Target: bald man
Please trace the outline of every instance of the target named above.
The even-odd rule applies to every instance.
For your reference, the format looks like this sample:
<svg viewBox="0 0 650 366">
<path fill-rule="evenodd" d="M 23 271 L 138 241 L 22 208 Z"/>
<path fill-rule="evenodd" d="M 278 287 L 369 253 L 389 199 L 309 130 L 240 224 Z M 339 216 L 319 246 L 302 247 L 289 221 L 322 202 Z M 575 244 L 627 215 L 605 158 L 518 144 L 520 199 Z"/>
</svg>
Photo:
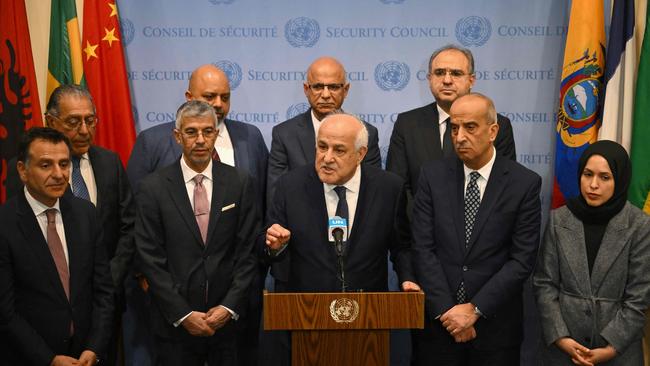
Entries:
<svg viewBox="0 0 650 366">
<path fill-rule="evenodd" d="M 314 61 L 307 70 L 307 79 L 303 84 L 303 90 L 310 106 L 309 110 L 274 127 L 272 131 L 272 144 L 269 160 L 267 200 L 270 202 L 275 183 L 283 174 L 303 165 L 312 164 L 315 158 L 314 142 L 321 122 L 327 115 L 341 108 L 350 88 L 343 65 L 337 60 L 331 57 L 321 57 Z M 381 159 L 378 144 L 378 130 L 373 126 L 365 122 L 369 135 L 369 142 L 368 151 L 363 162 L 379 167 L 381 166 Z"/>
<path fill-rule="evenodd" d="M 199 66 L 193 71 L 185 95 L 186 100 L 200 100 L 212 105 L 217 116 L 218 135 L 214 145 L 220 162 L 236 167 L 248 173 L 255 191 L 256 205 L 263 213 L 265 203 L 268 150 L 259 129 L 254 125 L 226 118 L 230 109 L 231 91 L 227 76 L 222 70 L 211 64 Z M 133 189 L 137 192 L 139 183 L 146 176 L 179 160 L 182 152 L 173 135 L 174 120 L 142 131 L 137 138 L 128 163 L 127 173 Z M 239 342 L 239 361 L 241 365 L 256 364 L 258 326 L 261 313 L 261 295 L 264 277 L 268 269 L 261 265 L 250 289 L 250 304 L 236 325 L 242 328 L 242 332 L 237 332 L 244 341 Z M 146 344 L 151 337 L 146 334 L 148 330 L 145 324 L 139 325 L 137 331 L 144 334 L 136 335 L 132 343 L 146 343 L 134 348 L 132 359 L 135 364 L 146 365 L 156 363 L 156 355 L 152 346 Z M 134 300 L 129 303 L 133 308 L 135 321 L 140 322 L 149 312 L 142 304 L 148 300 Z M 136 287 L 132 296 L 144 296 Z"/>
</svg>

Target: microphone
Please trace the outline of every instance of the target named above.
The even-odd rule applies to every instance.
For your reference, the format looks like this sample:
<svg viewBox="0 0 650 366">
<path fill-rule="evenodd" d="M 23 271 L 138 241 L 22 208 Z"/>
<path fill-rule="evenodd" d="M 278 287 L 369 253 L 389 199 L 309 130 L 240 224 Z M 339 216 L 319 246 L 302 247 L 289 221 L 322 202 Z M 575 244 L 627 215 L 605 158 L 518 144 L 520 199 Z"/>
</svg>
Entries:
<svg viewBox="0 0 650 366">
<path fill-rule="evenodd" d="M 328 220 L 328 240 L 334 244 L 338 256 L 342 256 L 343 252 L 343 243 L 347 241 L 347 220 L 338 216 L 334 216 Z"/>
<path fill-rule="evenodd" d="M 334 243 L 334 245 L 338 259 L 339 274 L 338 274 L 341 285 L 341 292 L 347 292 L 347 286 L 345 278 L 344 264 L 343 247 L 344 242 L 346 242 L 348 238 L 347 219 L 337 216 L 328 219 L 328 237 L 329 241 Z"/>
</svg>

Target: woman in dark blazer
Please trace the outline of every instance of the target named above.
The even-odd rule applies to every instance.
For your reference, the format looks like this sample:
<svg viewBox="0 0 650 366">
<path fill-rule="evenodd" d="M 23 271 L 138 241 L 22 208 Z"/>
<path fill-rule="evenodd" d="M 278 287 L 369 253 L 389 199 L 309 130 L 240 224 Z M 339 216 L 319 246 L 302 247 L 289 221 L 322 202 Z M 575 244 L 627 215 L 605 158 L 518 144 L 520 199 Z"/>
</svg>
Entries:
<svg viewBox="0 0 650 366">
<path fill-rule="evenodd" d="M 541 248 L 533 281 L 545 343 L 541 357 L 544 365 L 593 365 L 598 364 L 634 366 L 643 364 L 642 335 L 650 293 L 650 217 L 626 201 L 631 174 L 630 160 L 624 148 L 612 141 L 598 141 L 585 150 L 579 161 L 578 176 L 580 195 L 567 201 L 567 205 L 551 212 Z"/>
</svg>

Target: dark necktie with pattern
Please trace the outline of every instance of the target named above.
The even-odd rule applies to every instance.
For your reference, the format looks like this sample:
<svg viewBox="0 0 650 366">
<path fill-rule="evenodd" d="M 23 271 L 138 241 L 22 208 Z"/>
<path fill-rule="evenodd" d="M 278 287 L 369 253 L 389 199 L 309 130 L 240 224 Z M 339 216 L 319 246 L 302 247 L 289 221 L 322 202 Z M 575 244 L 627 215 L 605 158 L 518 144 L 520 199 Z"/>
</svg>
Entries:
<svg viewBox="0 0 650 366">
<path fill-rule="evenodd" d="M 338 186 L 333 189 L 337 193 L 339 200 L 337 206 L 335 215 L 345 219 L 349 220 L 348 207 L 346 197 L 346 188 L 343 186 Z M 349 221 L 348 225 L 349 228 Z"/>
<path fill-rule="evenodd" d="M 72 186 L 73 194 L 77 197 L 85 199 L 90 201 L 89 192 L 80 170 L 80 163 L 81 157 L 73 156 L 71 160 L 73 164 L 72 177 Z"/>
<path fill-rule="evenodd" d="M 448 117 L 444 122 L 446 126 L 446 128 L 443 137 L 443 147 L 442 145 L 443 156 L 446 157 L 454 156 L 455 153 L 451 137 L 451 127 L 450 118 Z"/>
<path fill-rule="evenodd" d="M 478 172 L 475 171 L 470 173 L 470 180 L 466 190 L 464 205 L 464 217 L 465 249 L 469 251 L 469 245 L 473 229 L 475 219 L 480 203 L 480 192 L 478 186 L 477 181 L 480 176 Z M 458 303 L 466 303 L 466 294 L 464 284 L 462 280 L 457 291 L 457 299 Z"/>
</svg>

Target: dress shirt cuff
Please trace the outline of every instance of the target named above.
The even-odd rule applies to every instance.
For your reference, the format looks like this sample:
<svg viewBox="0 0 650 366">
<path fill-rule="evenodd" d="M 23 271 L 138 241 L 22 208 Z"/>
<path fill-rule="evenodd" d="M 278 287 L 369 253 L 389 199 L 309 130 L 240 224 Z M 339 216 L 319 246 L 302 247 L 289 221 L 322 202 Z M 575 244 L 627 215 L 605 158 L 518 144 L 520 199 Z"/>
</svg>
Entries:
<svg viewBox="0 0 650 366">
<path fill-rule="evenodd" d="M 218 305 L 220 306 L 227 310 L 231 315 L 231 317 L 233 320 L 237 320 L 239 319 L 239 315 L 235 312 L 229 308 L 223 305 Z"/>
<path fill-rule="evenodd" d="M 186 315 L 178 320 L 179 321 L 174 322 L 173 325 L 174 327 L 178 327 L 184 320 L 192 314 L 192 311 Z"/>
<path fill-rule="evenodd" d="M 271 249 L 267 247 L 267 254 L 271 257 L 276 257 L 280 255 L 288 246 L 288 242 L 284 244 L 278 249 L 276 250 Z"/>
</svg>

